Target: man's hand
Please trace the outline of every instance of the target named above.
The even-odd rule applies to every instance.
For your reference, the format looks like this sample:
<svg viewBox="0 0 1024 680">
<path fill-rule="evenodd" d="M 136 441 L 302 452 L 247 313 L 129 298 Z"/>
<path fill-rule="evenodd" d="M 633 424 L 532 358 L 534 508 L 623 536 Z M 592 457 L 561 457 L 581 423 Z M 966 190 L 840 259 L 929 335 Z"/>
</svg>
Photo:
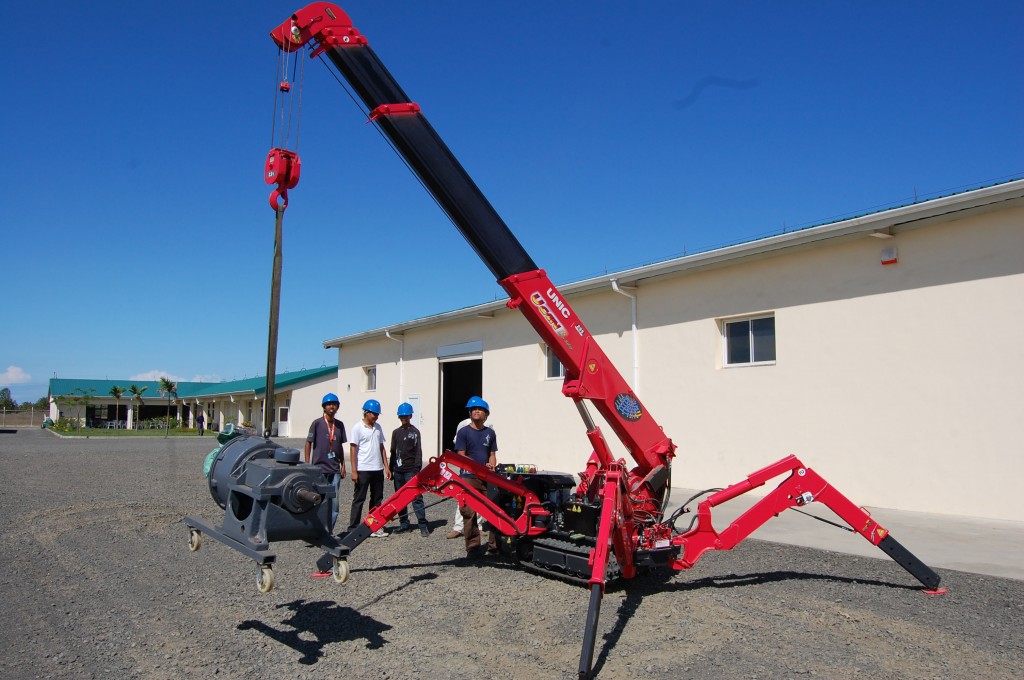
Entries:
<svg viewBox="0 0 1024 680">
<path fill-rule="evenodd" d="M 354 470 L 351 477 L 353 482 L 354 483 L 358 483 L 358 475 L 357 471 Z"/>
<path fill-rule="evenodd" d="M 344 479 L 346 476 L 346 472 L 345 467 L 340 467 L 340 469 L 339 474 L 341 479 Z"/>
<path fill-rule="evenodd" d="M 385 471 L 385 479 L 387 480 L 391 480 L 392 478 L 392 473 L 390 469 L 389 468 L 385 468 L 384 473 Z"/>
</svg>

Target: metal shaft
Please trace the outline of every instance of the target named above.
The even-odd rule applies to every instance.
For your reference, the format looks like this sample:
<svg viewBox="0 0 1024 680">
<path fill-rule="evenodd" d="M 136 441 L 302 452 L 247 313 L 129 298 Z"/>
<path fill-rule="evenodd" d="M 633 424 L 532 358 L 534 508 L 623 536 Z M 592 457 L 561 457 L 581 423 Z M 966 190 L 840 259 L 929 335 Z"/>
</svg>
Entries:
<svg viewBox="0 0 1024 680">
<path fill-rule="evenodd" d="M 279 206 L 276 212 L 274 249 L 270 304 L 265 395 L 263 429 L 263 436 L 269 438 L 272 434 L 272 428 L 275 418 L 275 390 L 276 360 L 278 337 L 282 259 L 282 241 L 284 208 Z"/>
</svg>

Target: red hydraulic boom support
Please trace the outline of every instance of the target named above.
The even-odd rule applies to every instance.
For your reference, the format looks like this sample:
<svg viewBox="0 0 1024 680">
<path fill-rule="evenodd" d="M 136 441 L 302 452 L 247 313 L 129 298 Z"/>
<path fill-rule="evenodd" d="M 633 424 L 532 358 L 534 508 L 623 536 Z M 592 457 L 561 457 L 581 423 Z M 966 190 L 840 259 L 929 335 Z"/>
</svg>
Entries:
<svg viewBox="0 0 1024 680">
<path fill-rule="evenodd" d="M 368 113 L 509 294 L 508 306 L 521 312 L 566 368 L 563 393 L 574 401 L 584 421 L 592 451 L 574 495 L 600 509 L 596 539 L 588 558 L 590 601 L 579 668 L 580 677 L 590 677 L 599 610 L 609 564 L 614 559 L 625 579 L 635 575 L 638 566 L 666 566 L 676 569 L 688 569 L 708 550 L 729 550 L 758 527 L 787 508 L 822 501 L 856 531 L 890 555 L 933 592 L 938 592 L 939 577 L 891 538 L 888 532 L 796 458 L 788 457 L 701 501 L 693 527 L 679 534 L 663 516 L 675 446 L 608 358 L 546 272 L 537 266 L 427 120 L 420 107 L 407 96 L 342 9 L 328 2 L 315 2 L 298 11 L 270 33 L 280 50 L 291 53 L 308 46 L 311 57 L 324 56 L 350 85 Z M 389 521 L 418 494 L 428 493 L 455 498 L 482 514 L 501 534 L 519 539 L 537 537 L 549 529 L 553 508 L 518 479 L 511 479 L 452 452 L 445 452 L 365 518 L 363 524 L 340 540 L 344 550 L 351 551 L 376 528 Z M 711 508 L 787 473 L 780 485 L 720 534 L 714 531 L 710 519 Z M 523 512 L 515 518 L 460 478 L 452 469 L 469 471 L 488 485 L 523 498 Z M 600 428 L 592 420 L 585 403 L 590 402 L 629 452 L 634 464 L 615 459 Z"/>
</svg>

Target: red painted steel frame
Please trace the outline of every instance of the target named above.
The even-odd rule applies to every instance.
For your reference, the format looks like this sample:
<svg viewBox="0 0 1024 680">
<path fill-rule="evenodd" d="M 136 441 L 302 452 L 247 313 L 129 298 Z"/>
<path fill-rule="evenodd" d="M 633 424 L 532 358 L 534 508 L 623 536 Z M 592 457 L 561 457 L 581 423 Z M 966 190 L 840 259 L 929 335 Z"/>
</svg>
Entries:
<svg viewBox="0 0 1024 680">
<path fill-rule="evenodd" d="M 789 456 L 750 475 L 744 480 L 710 496 L 698 505 L 696 526 L 691 530 L 673 539 L 673 544 L 682 548 L 681 555 L 671 564 L 675 570 L 688 569 L 708 550 L 730 550 L 758 528 L 787 509 L 819 502 L 830 508 L 854 530 L 876 546 L 886 537 L 888 531 L 872 519 L 867 511 L 857 506 L 794 456 Z M 740 516 L 721 533 L 716 532 L 711 523 L 711 509 L 764 484 L 768 481 L 788 472 L 789 476 L 773 490 Z"/>
<path fill-rule="evenodd" d="M 588 422 L 588 436 L 594 449 L 576 492 L 602 504 L 597 547 L 592 556 L 593 582 L 602 580 L 609 542 L 627 577 L 634 573 L 633 557 L 636 550 L 660 550 L 671 536 L 671 527 L 660 523 L 662 500 L 675 447 L 624 380 L 543 269 L 507 274 L 499 282 L 509 295 L 508 307 L 518 308 L 567 369 L 562 392 L 576 402 L 591 401 L 629 451 L 637 466 L 627 472 L 623 461 L 615 461 L 600 430 Z M 827 505 L 863 536 L 892 554 L 903 547 L 881 544 L 887 533 L 867 515 L 792 456 L 751 475 L 747 480 L 710 497 L 699 505 L 697 527 L 670 542 L 684 553 L 671 564 L 676 569 L 688 568 L 708 549 L 730 549 L 766 521 L 786 508 L 819 500 Z M 358 80 L 374 79 L 372 90 L 401 92 L 384 67 L 369 54 L 367 40 L 354 28 L 347 14 L 332 3 L 315 2 L 300 10 L 270 33 L 282 51 L 295 51 L 307 43 L 313 43 L 312 57 L 330 48 L 332 56 L 360 53 L 362 61 L 349 72 Z M 474 507 L 504 533 L 522 533 L 490 500 L 464 484 L 440 481 L 446 468 L 429 466 L 411 483 L 418 491 L 409 495 L 410 484 L 386 502 L 380 516 L 366 519 L 375 523 L 421 490 L 453 496 Z M 788 471 L 792 473 L 780 486 L 719 535 L 710 523 L 710 508 Z M 396 101 L 373 104 L 371 118 L 382 124 L 382 119 L 402 118 L 419 132 L 432 131 L 416 104 Z M 458 165 L 453 157 L 437 154 L 447 150 L 436 136 L 401 136 L 397 120 L 381 127 L 388 135 L 399 135 L 404 142 L 430 146 L 435 155 L 426 155 L 449 170 Z M 478 477 L 502 487 L 509 482 L 480 466 Z M 502 222 L 497 233 L 506 246 L 515 241 L 500 236 L 507 231 Z M 464 460 L 455 466 L 473 469 L 472 461 Z M 402 153 L 415 154 L 423 147 L 412 146 Z M 467 175 L 464 189 L 476 189 Z M 419 172 L 432 173 L 433 166 L 420 168 Z"/>
<path fill-rule="evenodd" d="M 548 530 L 544 522 L 536 523 L 536 519 L 546 520 L 552 514 L 545 508 L 535 494 L 522 485 L 495 472 L 465 456 L 446 450 L 440 457 L 430 459 L 429 463 L 415 476 L 365 517 L 363 522 L 373 531 L 390 521 L 419 494 L 427 493 L 454 498 L 462 505 L 468 505 L 481 515 L 502 535 L 535 536 Z M 459 469 L 470 472 L 486 484 L 492 484 L 521 497 L 525 500 L 523 512 L 517 519 L 513 519 L 483 493 L 467 483 L 459 475 Z"/>
<path fill-rule="evenodd" d="M 751 474 L 746 480 L 714 494 L 699 504 L 695 528 L 675 537 L 672 527 L 662 521 L 662 505 L 675 446 L 642 404 L 545 272 L 534 264 L 430 126 L 417 105 L 400 99 L 405 96 L 343 10 L 328 2 L 315 2 L 300 10 L 270 33 L 280 49 L 291 53 L 312 42 L 314 57 L 326 51 L 337 67 L 364 87 L 362 96 L 376 122 L 411 166 L 498 278 L 509 297 L 508 307 L 520 310 L 567 370 L 562 392 L 578 404 L 590 400 L 628 450 L 637 465 L 627 472 L 624 461 L 615 461 L 604 436 L 581 407 L 593 450 L 576 492 L 602 504 L 596 546 L 590 553 L 591 593 L 579 676 L 589 677 L 606 566 L 612 549 L 626 579 L 634 576 L 637 551 L 652 555 L 672 548 L 671 568 L 688 569 L 708 550 L 729 550 L 784 509 L 822 501 L 861 535 L 883 550 L 924 583 L 938 585 L 938 577 L 889 536 L 887 531 L 793 456 Z M 363 520 L 370 530 L 385 524 L 418 494 L 427 493 L 453 497 L 482 514 L 500 533 L 531 537 L 546 532 L 549 513 L 528 489 L 462 456 L 446 451 Z M 789 476 L 720 534 L 712 527 L 710 509 L 788 472 Z M 527 509 L 515 521 L 483 494 L 452 473 L 451 467 L 472 471 L 479 479 L 525 497 Z M 467 221 L 469 215 L 482 216 L 488 227 Z"/>
<path fill-rule="evenodd" d="M 513 275 L 499 282 L 509 295 L 508 307 L 521 311 L 531 325 L 556 355 L 567 371 L 562 393 L 575 400 L 585 399 L 591 401 L 625 446 L 638 465 L 633 474 L 642 478 L 655 468 L 667 464 L 673 455 L 675 447 L 655 420 L 646 410 L 628 384 L 601 349 L 579 317 L 542 269 Z M 606 448 L 595 447 L 605 467 L 613 462 Z"/>
<path fill-rule="evenodd" d="M 316 56 L 328 48 L 337 46 L 366 44 L 366 40 L 352 25 L 351 20 L 345 12 L 331 2 L 314 2 L 299 10 L 269 34 L 281 50 L 294 53 L 313 40 L 318 45 L 311 56 Z"/>
</svg>

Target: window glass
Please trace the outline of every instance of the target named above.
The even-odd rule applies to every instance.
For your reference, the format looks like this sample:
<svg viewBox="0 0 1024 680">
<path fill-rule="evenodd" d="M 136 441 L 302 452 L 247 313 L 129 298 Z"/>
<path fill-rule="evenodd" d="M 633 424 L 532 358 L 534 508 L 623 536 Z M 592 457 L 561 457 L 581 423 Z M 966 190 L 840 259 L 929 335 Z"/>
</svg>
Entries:
<svg viewBox="0 0 1024 680">
<path fill-rule="evenodd" d="M 366 385 L 366 390 L 371 391 L 376 390 L 377 367 L 375 366 L 365 367 Z"/>
<path fill-rule="evenodd" d="M 724 322 L 725 365 L 739 365 L 753 363 L 768 363 L 776 361 L 775 316 L 765 316 L 756 318 Z"/>
<path fill-rule="evenodd" d="M 727 360 L 728 364 L 750 363 L 750 321 L 739 321 L 726 324 Z"/>
<path fill-rule="evenodd" d="M 753 361 L 757 362 L 772 361 L 776 360 L 775 347 L 775 320 L 773 316 L 751 320 L 751 333 L 753 340 Z"/>
<path fill-rule="evenodd" d="M 565 368 L 550 347 L 545 347 L 546 359 L 546 372 L 545 374 L 547 378 L 562 378 L 565 374 Z"/>
</svg>

